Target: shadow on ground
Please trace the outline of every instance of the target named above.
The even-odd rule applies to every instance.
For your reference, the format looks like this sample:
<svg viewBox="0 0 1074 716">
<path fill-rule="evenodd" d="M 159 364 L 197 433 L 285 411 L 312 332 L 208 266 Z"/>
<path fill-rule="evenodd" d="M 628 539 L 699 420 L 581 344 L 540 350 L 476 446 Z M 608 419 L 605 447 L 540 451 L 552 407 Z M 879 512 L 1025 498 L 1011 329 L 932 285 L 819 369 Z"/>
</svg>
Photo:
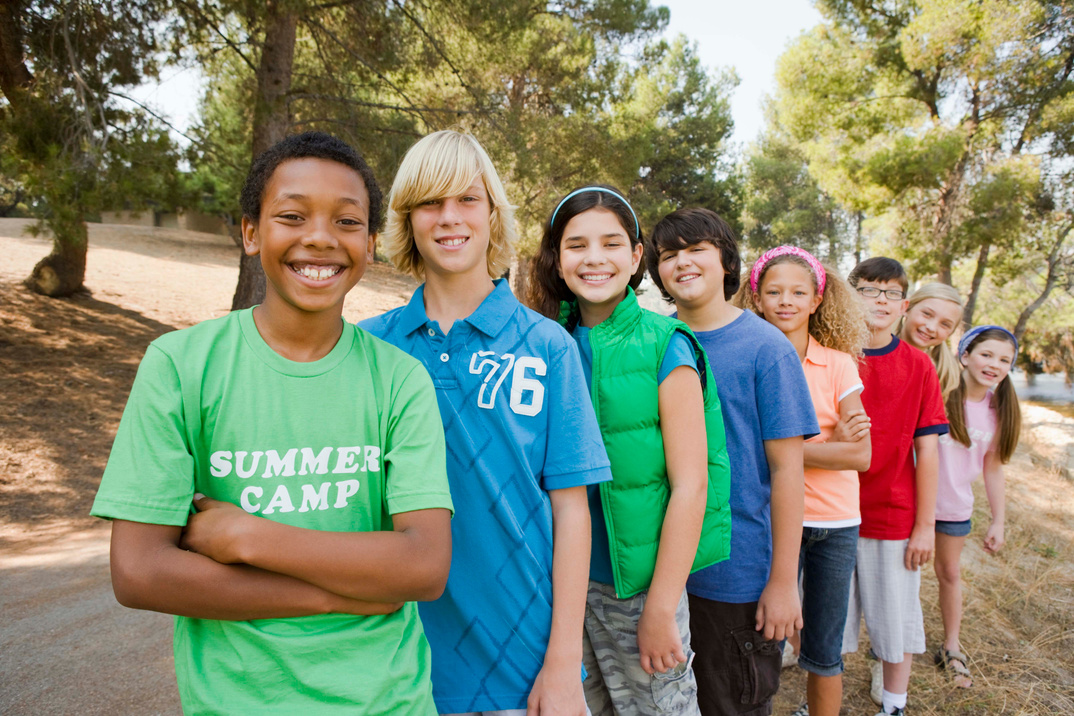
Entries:
<svg viewBox="0 0 1074 716">
<path fill-rule="evenodd" d="M 4 516 L 0 531 L 0 547 L 19 536 L 45 531 L 62 522 L 75 531 L 92 520 L 87 515 L 141 356 L 152 339 L 175 328 L 83 293 L 64 300 L 40 297 L 17 284 L 0 282 L 0 455 L 0 511 Z"/>
</svg>

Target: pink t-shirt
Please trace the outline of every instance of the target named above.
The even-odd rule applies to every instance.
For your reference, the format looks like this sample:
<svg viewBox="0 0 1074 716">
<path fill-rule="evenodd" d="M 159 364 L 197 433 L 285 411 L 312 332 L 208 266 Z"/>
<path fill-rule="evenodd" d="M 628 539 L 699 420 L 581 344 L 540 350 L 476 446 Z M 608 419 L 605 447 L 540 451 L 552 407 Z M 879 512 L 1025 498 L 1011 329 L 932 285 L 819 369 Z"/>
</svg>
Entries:
<svg viewBox="0 0 1074 716">
<path fill-rule="evenodd" d="M 840 418 L 839 401 L 863 387 L 853 358 L 848 354 L 822 346 L 810 335 L 803 368 L 821 433 L 806 441 L 813 443 L 825 442 L 831 435 Z M 860 524 L 858 473 L 852 470 L 841 471 L 818 468 L 807 468 L 804 473 L 805 491 L 804 525 L 808 527 L 847 527 Z"/>
<path fill-rule="evenodd" d="M 964 401 L 964 408 L 967 431 L 972 443 L 968 448 L 951 438 L 948 433 L 939 437 L 939 475 L 936 510 L 936 519 L 944 521 L 964 521 L 971 518 L 974 498 L 971 484 L 982 472 L 986 455 L 995 450 L 994 440 L 997 422 L 995 410 L 991 407 L 992 393 L 990 392 L 979 402 Z"/>
</svg>

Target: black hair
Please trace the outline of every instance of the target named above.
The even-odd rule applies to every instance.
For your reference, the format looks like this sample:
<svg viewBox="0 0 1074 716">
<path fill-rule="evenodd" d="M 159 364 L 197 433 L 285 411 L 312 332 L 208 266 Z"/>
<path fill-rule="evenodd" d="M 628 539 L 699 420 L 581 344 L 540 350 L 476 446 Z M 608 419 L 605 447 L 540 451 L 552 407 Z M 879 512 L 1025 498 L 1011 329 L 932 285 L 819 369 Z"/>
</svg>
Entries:
<svg viewBox="0 0 1074 716">
<path fill-rule="evenodd" d="M 874 257 L 862 261 L 849 273 L 847 280 L 853 287 L 857 288 L 859 281 L 884 282 L 897 281 L 905 294 L 908 289 L 908 277 L 902 265 L 897 260 L 886 257 Z"/>
<path fill-rule="evenodd" d="M 655 267 L 659 266 L 659 257 L 662 251 L 676 251 L 705 242 L 712 244 L 719 250 L 722 267 L 724 271 L 724 298 L 729 301 L 738 290 L 741 282 L 741 262 L 736 235 L 730 225 L 715 212 L 705 208 L 685 208 L 673 212 L 664 217 L 656 224 L 646 244 L 646 258 L 652 269 L 649 274 L 667 302 L 674 300 L 667 291 Z"/>
<path fill-rule="evenodd" d="M 365 186 L 369 201 L 369 215 L 368 219 L 369 233 L 374 234 L 380 230 L 383 219 L 382 194 L 371 169 L 360 154 L 345 142 L 327 133 L 316 131 L 309 131 L 300 134 L 288 136 L 257 156 L 252 163 L 240 194 L 240 205 L 244 216 L 251 221 L 257 221 L 260 216 L 265 188 L 277 167 L 285 161 L 307 158 L 330 160 L 351 168 L 359 174 Z"/>
<path fill-rule="evenodd" d="M 561 301 L 572 301 L 576 298 L 558 271 L 560 246 L 566 225 L 573 217 L 595 208 L 602 208 L 614 214 L 629 238 L 632 249 L 644 241 L 635 214 L 622 193 L 612 186 L 591 184 L 575 190 L 579 192 L 558 204 L 545 224 L 542 238 L 531 264 L 531 278 L 529 282 L 528 301 L 532 308 L 548 318 L 558 319 Z M 636 289 L 645 275 L 645 260 L 643 256 L 638 268 L 629 281 L 630 288 Z M 578 191 L 590 188 L 594 191 Z"/>
</svg>

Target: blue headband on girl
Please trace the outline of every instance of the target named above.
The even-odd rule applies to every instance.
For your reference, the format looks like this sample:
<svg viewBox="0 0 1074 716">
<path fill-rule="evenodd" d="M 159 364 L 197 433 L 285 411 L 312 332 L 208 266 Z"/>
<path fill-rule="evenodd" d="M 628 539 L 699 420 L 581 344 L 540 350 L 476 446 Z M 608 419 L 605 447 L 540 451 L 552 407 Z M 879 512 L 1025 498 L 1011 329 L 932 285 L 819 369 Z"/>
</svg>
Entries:
<svg viewBox="0 0 1074 716">
<path fill-rule="evenodd" d="M 965 333 L 960 340 L 958 346 L 958 355 L 961 356 L 968 351 L 970 345 L 974 339 L 982 333 L 989 330 L 996 330 L 1000 331 L 1009 337 L 1015 348 L 1015 354 L 1017 357 L 1018 349 L 1018 340 L 1011 332 L 1001 326 L 991 325 L 981 325 L 973 328 Z"/>
<path fill-rule="evenodd" d="M 613 196 L 621 200 L 627 207 L 630 211 L 635 221 L 636 227 L 636 239 L 640 241 L 640 226 L 636 215 L 633 209 L 627 200 L 617 192 L 602 187 L 594 186 L 589 186 L 573 191 L 564 197 L 553 212 L 550 222 L 550 226 L 554 224 L 558 212 L 567 200 L 579 194 L 586 192 L 602 192 Z"/>
</svg>

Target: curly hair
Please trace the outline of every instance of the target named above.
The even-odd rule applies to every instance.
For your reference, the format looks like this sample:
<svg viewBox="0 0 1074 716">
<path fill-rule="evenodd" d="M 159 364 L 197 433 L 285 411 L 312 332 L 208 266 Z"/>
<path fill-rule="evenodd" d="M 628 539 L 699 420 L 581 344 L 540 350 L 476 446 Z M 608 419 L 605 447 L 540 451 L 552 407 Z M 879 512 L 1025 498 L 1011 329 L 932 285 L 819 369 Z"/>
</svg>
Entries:
<svg viewBox="0 0 1074 716">
<path fill-rule="evenodd" d="M 576 297 L 559 273 L 559 256 L 562 237 L 567 225 L 572 218 L 596 207 L 611 212 L 617 219 L 630 240 L 632 249 L 643 243 L 643 237 L 633 211 L 621 192 L 612 186 L 592 184 L 572 191 L 557 206 L 545 224 L 542 238 L 531 264 L 531 272 L 526 301 L 529 306 L 543 315 L 554 320 L 559 318 L 561 301 L 574 301 Z M 637 288 L 645 274 L 644 254 L 638 268 L 631 277 L 628 284 L 631 289 Z"/>
<path fill-rule="evenodd" d="M 808 333 L 819 343 L 828 348 L 846 353 L 857 361 L 871 337 L 865 319 L 864 307 L 849 284 L 831 267 L 824 265 L 825 275 L 825 287 L 821 303 L 808 320 Z M 817 290 L 816 279 L 808 263 L 802 258 L 792 255 L 782 255 L 773 259 L 766 264 L 758 279 L 758 287 L 763 287 L 764 279 L 771 265 L 792 264 L 802 267 L 811 278 L 814 291 Z M 732 302 L 735 306 L 762 314 L 756 307 L 748 281 L 743 281 Z"/>
<path fill-rule="evenodd" d="M 244 216 L 255 223 L 260 217 L 264 191 L 277 167 L 286 161 L 310 158 L 330 160 L 351 168 L 360 175 L 367 192 L 369 203 L 368 230 L 371 235 L 379 231 L 383 217 L 382 210 L 382 194 L 371 169 L 360 154 L 352 147 L 343 141 L 327 133 L 315 131 L 288 136 L 260 154 L 253 161 L 243 185 L 240 196 L 240 207 Z"/>
<path fill-rule="evenodd" d="M 399 270 L 421 281 L 425 278 L 424 261 L 417 249 L 410 217 L 412 211 L 424 201 L 460 195 L 480 176 L 491 203 L 489 242 L 486 258 L 488 275 L 492 278 L 500 278 L 509 267 L 516 238 L 514 206 L 509 203 L 501 180 L 486 151 L 471 134 L 450 130 L 443 130 L 425 136 L 408 150 L 397 172 L 389 195 L 386 227 L 381 237 L 381 247 Z"/>
</svg>

